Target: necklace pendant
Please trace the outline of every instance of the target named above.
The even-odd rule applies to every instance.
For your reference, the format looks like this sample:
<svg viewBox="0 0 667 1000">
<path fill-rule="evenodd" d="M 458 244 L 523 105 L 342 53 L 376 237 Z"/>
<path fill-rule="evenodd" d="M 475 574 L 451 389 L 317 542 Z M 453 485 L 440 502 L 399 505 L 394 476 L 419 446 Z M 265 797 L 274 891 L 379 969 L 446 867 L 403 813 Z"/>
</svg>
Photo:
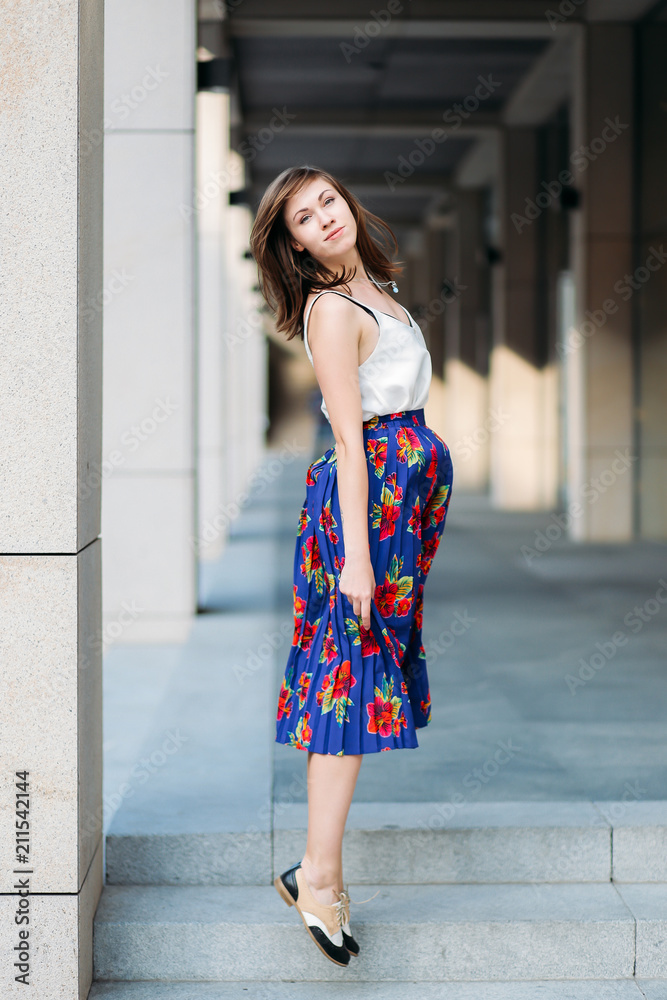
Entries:
<svg viewBox="0 0 667 1000">
<path fill-rule="evenodd" d="M 380 287 L 384 285 L 391 284 L 393 292 L 397 294 L 399 290 L 395 280 L 391 280 L 387 282 L 378 282 L 376 278 L 371 277 L 371 281 L 378 287 Z"/>
</svg>

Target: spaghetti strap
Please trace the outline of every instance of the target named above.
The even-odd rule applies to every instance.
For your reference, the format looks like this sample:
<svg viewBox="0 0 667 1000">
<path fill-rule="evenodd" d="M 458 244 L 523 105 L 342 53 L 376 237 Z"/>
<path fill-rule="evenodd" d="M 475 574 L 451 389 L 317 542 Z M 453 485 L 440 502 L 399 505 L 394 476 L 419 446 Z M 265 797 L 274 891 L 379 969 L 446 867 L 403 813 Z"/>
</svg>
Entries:
<svg viewBox="0 0 667 1000">
<path fill-rule="evenodd" d="M 304 344 L 310 357 L 310 351 L 307 339 L 307 324 L 311 309 L 317 299 L 323 294 L 327 292 L 334 292 L 359 305 L 372 314 L 380 327 L 380 322 L 375 314 L 373 308 L 346 294 L 334 289 L 323 289 L 313 299 L 307 309 L 304 318 Z"/>
</svg>

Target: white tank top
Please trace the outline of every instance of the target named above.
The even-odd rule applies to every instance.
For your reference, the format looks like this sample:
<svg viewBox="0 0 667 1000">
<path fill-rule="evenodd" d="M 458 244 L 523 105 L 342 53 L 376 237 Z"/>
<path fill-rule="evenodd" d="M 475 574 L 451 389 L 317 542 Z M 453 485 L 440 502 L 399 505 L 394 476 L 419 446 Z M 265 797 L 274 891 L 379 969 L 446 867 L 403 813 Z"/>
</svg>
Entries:
<svg viewBox="0 0 667 1000">
<path fill-rule="evenodd" d="M 313 361 L 307 338 L 307 322 L 312 306 L 319 296 L 327 291 L 342 295 L 352 300 L 375 316 L 379 326 L 379 339 L 370 356 L 358 366 L 358 372 L 362 409 L 362 419 L 405 410 L 422 408 L 427 403 L 432 374 L 431 358 L 421 330 L 406 309 L 410 323 L 399 320 L 395 317 L 335 289 L 324 289 L 311 301 L 304 318 L 304 347 L 312 365 Z M 322 397 L 321 410 L 330 422 L 325 402 Z"/>
</svg>

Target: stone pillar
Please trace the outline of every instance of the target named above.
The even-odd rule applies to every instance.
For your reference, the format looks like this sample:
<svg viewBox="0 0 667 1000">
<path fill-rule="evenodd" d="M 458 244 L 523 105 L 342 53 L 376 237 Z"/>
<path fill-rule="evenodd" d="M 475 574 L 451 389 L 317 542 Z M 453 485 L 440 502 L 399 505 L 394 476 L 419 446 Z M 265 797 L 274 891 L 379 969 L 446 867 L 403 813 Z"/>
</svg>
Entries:
<svg viewBox="0 0 667 1000">
<path fill-rule="evenodd" d="M 414 319 L 420 319 L 432 360 L 433 374 L 425 415 L 428 424 L 451 446 L 451 428 L 446 419 L 448 390 L 445 378 L 445 327 L 447 307 L 442 291 L 442 283 L 446 272 L 445 249 L 448 230 L 427 224 L 422 232 L 426 258 L 417 266 L 425 286 L 421 296 L 413 299 L 422 306 L 423 315 Z"/>
<path fill-rule="evenodd" d="M 446 295 L 446 424 L 450 440 L 448 441 L 456 466 L 460 488 L 474 492 L 487 490 L 489 465 L 489 441 L 494 422 L 488 408 L 488 333 L 484 299 L 484 237 L 483 230 L 484 192 L 480 189 L 457 190 L 456 226 L 451 232 L 446 273 L 451 286 Z"/>
<path fill-rule="evenodd" d="M 0 346 L 0 424 L 2 428 L 0 475 L 0 764 L 2 774 L 0 800 L 0 995 L 4 998 L 32 995 L 43 1000 L 78 1000 L 87 996 L 92 979 L 92 921 L 102 887 L 102 752 L 100 467 L 101 457 L 103 90 L 104 9 L 102 0 L 18 1 L 3 8 L 0 46 L 3 70 L 0 98 L 3 237 L 0 243 L 0 307 L 3 319 Z M 15 923 L 17 911 L 28 915 L 28 923 Z"/>
<path fill-rule="evenodd" d="M 440 248 L 439 235 L 424 227 L 405 227 L 393 225 L 399 244 L 398 259 L 405 262 L 405 270 L 397 278 L 399 293 L 396 298 L 409 309 L 422 331 L 432 359 L 433 375 L 425 408 L 425 418 L 428 425 L 445 438 L 442 324 L 442 316 L 433 306 L 434 289 L 437 282 L 437 276 L 442 273 L 443 264 Z M 385 289 L 391 295 L 391 289 L 388 285 Z"/>
<path fill-rule="evenodd" d="M 105 637 L 112 641 L 181 641 L 187 635 L 196 606 L 196 553 L 191 539 L 196 532 L 196 440 L 195 207 L 194 142 L 196 11 L 194 0 L 111 0 L 106 9 L 105 96 L 105 243 L 104 434 L 103 530 L 105 535 L 104 598 Z"/>
<path fill-rule="evenodd" d="M 639 271 L 634 284 L 639 287 L 639 301 L 640 409 L 639 413 L 641 458 L 638 520 L 640 537 L 656 540 L 667 540 L 667 433 L 667 394 L 665 390 L 665 358 L 667 354 L 667 261 L 664 256 L 667 245 L 667 191 L 664 179 L 666 142 L 664 125 L 665 113 L 664 96 L 667 91 L 667 21 L 643 23 L 640 30 L 641 47 L 637 54 L 641 70 L 640 114 L 642 175 L 635 180 L 640 189 L 641 206 L 639 224 Z"/>
<path fill-rule="evenodd" d="M 249 478 L 261 458 L 267 421 L 267 350 L 263 314 L 259 311 L 263 300 L 253 289 L 257 282 L 257 268 L 253 259 L 248 256 L 252 216 L 250 209 L 246 204 L 230 204 L 225 210 L 225 277 L 226 299 L 224 339 L 225 400 L 225 468 L 224 501 L 232 516 L 246 501 Z M 231 172 L 235 180 L 233 190 L 243 190 L 246 181 L 245 160 L 233 150 L 230 154 Z"/>
<path fill-rule="evenodd" d="M 199 343 L 198 362 L 199 381 L 198 408 L 198 530 L 197 549 L 202 560 L 213 561 L 219 557 L 224 546 L 229 517 L 224 508 L 225 458 L 226 448 L 225 420 L 227 387 L 225 374 L 227 349 L 232 345 L 226 337 L 225 238 L 225 221 L 232 178 L 229 169 L 229 93 L 201 92 L 197 96 L 197 124 L 198 258 Z"/>
<path fill-rule="evenodd" d="M 254 261 L 248 256 L 251 214 L 247 205 L 230 203 L 246 185 L 245 159 L 230 147 L 231 109 L 234 99 L 227 86 L 197 94 L 196 140 L 197 222 L 198 360 L 197 510 L 198 536 L 192 543 L 202 563 L 219 559 L 231 526 L 247 498 L 248 479 L 262 458 L 267 417 L 267 346 L 258 291 L 252 290 L 258 279 Z M 200 24 L 201 54 L 228 58 L 220 22 L 208 21 Z"/>
<path fill-rule="evenodd" d="M 633 147 L 633 26 L 617 24 L 589 24 L 575 45 L 575 74 L 572 103 L 572 142 L 573 184 L 582 192 L 581 208 L 573 214 L 572 254 L 575 283 L 575 328 L 569 331 L 561 347 L 571 390 L 568 410 L 567 443 L 567 504 L 579 503 L 581 510 L 573 519 L 571 531 L 573 538 L 589 541 L 624 541 L 633 537 L 633 415 L 632 290 L 624 277 L 634 271 L 632 247 Z"/>
<path fill-rule="evenodd" d="M 540 218 L 546 197 L 538 172 L 536 131 L 532 128 L 508 127 L 501 134 L 501 166 L 497 184 L 498 232 L 502 260 L 493 270 L 493 340 L 489 377 L 489 408 L 497 417 L 489 438 L 491 498 L 494 506 L 505 509 L 528 510 L 550 509 L 557 502 L 558 474 L 557 420 L 558 412 L 558 372 L 555 363 L 544 365 L 542 355 L 547 332 L 540 325 L 539 292 L 541 257 L 539 234 Z"/>
</svg>

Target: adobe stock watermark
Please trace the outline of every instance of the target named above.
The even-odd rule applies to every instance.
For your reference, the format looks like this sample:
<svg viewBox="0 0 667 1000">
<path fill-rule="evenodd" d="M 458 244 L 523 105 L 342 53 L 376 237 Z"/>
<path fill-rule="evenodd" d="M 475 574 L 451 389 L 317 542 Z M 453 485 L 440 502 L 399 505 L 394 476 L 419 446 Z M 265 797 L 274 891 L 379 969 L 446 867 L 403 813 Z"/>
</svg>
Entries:
<svg viewBox="0 0 667 1000">
<path fill-rule="evenodd" d="M 140 758 L 135 764 L 130 774 L 130 780 L 121 783 L 115 793 L 103 796 L 103 800 L 96 810 L 88 816 L 82 825 L 88 833 L 94 833 L 102 829 L 105 806 L 109 811 L 116 811 L 124 800 L 134 795 L 136 790 L 131 782 L 135 779 L 138 784 L 143 785 L 161 768 L 167 763 L 168 759 L 178 753 L 185 742 L 189 741 L 190 737 L 181 733 L 180 729 L 168 730 L 161 744 L 148 755 Z"/>
<path fill-rule="evenodd" d="M 605 804 L 603 815 L 596 819 L 593 825 L 603 825 L 608 827 L 610 820 L 613 826 L 613 822 L 622 819 L 628 811 L 628 803 L 631 801 L 638 801 L 648 793 L 648 789 L 644 788 L 639 785 L 639 780 L 635 779 L 633 783 L 626 781 L 623 786 L 624 791 L 620 799 Z"/>
<path fill-rule="evenodd" d="M 413 681 L 422 675 L 427 663 L 431 663 L 452 648 L 456 641 L 468 632 L 472 624 L 479 620 L 475 617 L 470 616 L 466 609 L 462 612 L 456 611 L 453 616 L 448 628 L 441 630 L 436 639 L 425 641 L 423 645 L 424 653 L 411 667 L 411 680 Z"/>
<path fill-rule="evenodd" d="M 340 49 L 349 66 L 354 56 L 362 52 L 369 45 L 373 38 L 377 37 L 381 32 L 391 22 L 392 18 L 402 13 L 405 9 L 401 0 L 389 0 L 385 8 L 379 11 L 371 10 L 369 19 L 364 25 L 355 27 L 353 34 L 354 42 L 350 43 L 344 41 L 340 43 Z"/>
<path fill-rule="evenodd" d="M 110 477 L 116 469 L 125 464 L 128 455 L 137 451 L 143 443 L 153 436 L 161 425 L 180 409 L 180 405 L 167 398 L 156 397 L 153 408 L 149 414 L 122 433 L 120 439 L 123 449 L 116 448 L 109 453 L 102 463 L 93 462 L 86 466 L 85 476 L 78 484 L 78 499 L 88 499 L 93 492 L 99 489 L 103 479 Z"/>
<path fill-rule="evenodd" d="M 615 299 L 609 298 L 604 300 L 600 309 L 585 311 L 585 320 L 576 327 L 570 328 L 564 341 L 558 344 L 556 350 L 560 357 L 564 357 L 578 350 L 586 340 L 605 325 L 609 316 L 618 312 L 619 306 Z M 613 288 L 622 301 L 627 302 L 651 277 L 657 271 L 666 263 L 667 256 L 661 243 L 659 249 L 651 246 L 650 251 L 643 265 L 638 266 L 632 274 L 626 274 L 615 282 Z"/>
<path fill-rule="evenodd" d="M 88 156 L 94 149 L 102 144 L 105 133 L 111 132 L 126 122 L 131 116 L 164 81 L 170 74 L 158 65 L 154 67 L 144 66 L 145 72 L 141 80 L 128 90 L 109 102 L 108 106 L 114 117 L 108 116 L 103 119 L 101 127 L 90 130 L 82 129 L 79 150 L 82 157 Z"/>
<path fill-rule="evenodd" d="M 420 317 L 428 323 L 433 319 L 443 314 L 446 306 L 455 302 L 467 290 L 469 286 L 462 284 L 459 279 L 458 275 L 443 281 L 439 295 L 429 301 Z"/>
<path fill-rule="evenodd" d="M 445 129 L 439 127 L 431 130 L 425 137 L 414 140 L 413 148 L 405 157 L 402 153 L 398 158 L 398 165 L 395 171 L 385 171 L 383 175 L 389 189 L 392 193 L 410 177 L 414 174 L 416 169 L 423 164 L 426 159 L 434 153 L 438 145 L 442 144 L 464 124 L 478 109 L 481 103 L 486 100 L 502 85 L 502 81 L 494 81 L 490 73 L 486 78 L 478 75 L 478 84 L 473 93 L 469 95 L 460 103 L 456 103 L 442 114 L 442 119 L 449 127 Z"/>
<path fill-rule="evenodd" d="M 595 643 L 596 651 L 587 658 L 581 657 L 579 661 L 580 666 L 576 675 L 566 674 L 564 679 L 572 695 L 576 694 L 578 689 L 583 687 L 613 659 L 620 648 L 626 645 L 630 637 L 622 628 L 607 639 Z M 662 610 L 667 603 L 667 581 L 661 577 L 658 581 L 660 586 L 652 597 L 648 598 L 641 606 L 637 605 L 624 616 L 623 621 L 632 633 L 636 634 Z"/>
<path fill-rule="evenodd" d="M 305 454 L 307 450 L 304 446 L 298 445 L 295 437 L 291 443 L 284 444 L 277 456 L 273 457 L 250 475 L 245 489 L 239 492 L 234 500 L 219 505 L 218 512 L 211 518 L 206 520 L 197 536 L 190 535 L 189 542 L 193 550 L 197 553 L 217 540 L 220 536 L 239 515 L 250 500 L 260 495 L 283 473 L 286 466 L 290 464 L 297 458 Z"/>
<path fill-rule="evenodd" d="M 105 283 L 101 291 L 91 299 L 85 301 L 82 310 L 82 319 L 89 322 L 98 314 L 102 313 L 104 308 L 128 286 L 137 276 L 128 274 L 123 267 L 122 270 L 114 269 Z"/>
<path fill-rule="evenodd" d="M 263 825 L 252 824 L 245 829 L 242 834 L 234 834 L 233 839 L 226 848 L 222 857 L 224 864 L 232 869 L 239 864 L 242 855 L 259 842 L 260 844 L 271 836 L 270 831 L 273 825 L 273 818 L 282 814 L 297 800 L 301 801 L 308 794 L 307 779 L 300 773 L 292 772 L 290 785 L 280 792 L 274 802 L 269 795 L 257 811 L 257 818 Z"/>
<path fill-rule="evenodd" d="M 180 203 L 179 212 L 186 221 L 209 204 L 213 200 L 228 190 L 236 176 L 241 174 L 243 165 L 237 158 L 233 158 L 229 167 L 212 172 L 202 186 L 195 189 L 191 204 Z M 283 106 L 282 110 L 274 106 L 271 110 L 273 114 L 267 125 L 245 139 L 236 150 L 245 162 L 249 163 L 274 140 L 276 134 L 283 131 L 291 121 L 295 120 L 298 115 L 287 112 L 287 106 Z"/>
<path fill-rule="evenodd" d="M 511 415 L 505 412 L 502 407 L 491 408 L 481 425 L 454 444 L 453 448 L 458 457 L 464 460 L 470 458 L 483 445 L 489 440 L 490 435 L 501 427 L 509 420 Z"/>
<path fill-rule="evenodd" d="M 233 184 L 241 182 L 244 170 L 244 164 L 235 157 L 230 159 L 228 166 L 210 173 L 206 181 L 194 191 L 192 203 L 186 205 L 182 203 L 179 207 L 179 211 L 182 217 L 187 221 L 194 215 L 208 205 L 213 200 L 224 194 L 231 189 Z"/>
<path fill-rule="evenodd" d="M 262 633 L 262 640 L 254 650 L 249 647 L 245 650 L 246 658 L 242 664 L 235 663 L 233 669 L 237 682 L 242 683 L 247 677 L 251 676 L 264 667 L 272 663 L 274 653 L 293 637 L 294 631 L 294 622 L 290 620 L 282 622 L 278 630 Z"/>
<path fill-rule="evenodd" d="M 230 351 L 234 351 L 239 346 L 246 343 L 253 335 L 262 332 L 264 320 L 262 314 L 257 308 L 250 312 L 248 316 L 238 320 L 234 329 L 226 332 L 224 338 L 225 344 Z"/>
<path fill-rule="evenodd" d="M 241 142 L 237 148 L 237 152 L 248 162 L 252 162 L 275 138 L 276 134 L 282 132 L 288 124 L 296 119 L 297 115 L 287 111 L 287 106 L 283 106 L 282 110 L 275 107 L 272 108 L 273 115 L 267 124 Z"/>
<path fill-rule="evenodd" d="M 542 212 L 555 202 L 559 198 L 563 188 L 571 185 L 575 176 L 572 171 L 566 169 L 560 171 L 556 180 L 542 181 L 541 185 L 544 190 L 537 193 L 533 199 L 526 197 L 524 213 L 512 212 L 510 218 L 516 232 L 520 234 L 541 216 Z M 622 123 L 617 115 L 614 120 L 608 117 L 604 119 L 605 127 L 599 136 L 595 138 L 587 145 L 582 145 L 570 154 L 569 160 L 576 171 L 583 172 L 629 127 L 629 123 Z"/>
<path fill-rule="evenodd" d="M 506 740 L 500 739 L 496 741 L 497 748 L 481 766 L 472 768 L 461 780 L 461 784 L 471 793 L 477 793 L 497 775 L 502 768 L 524 749 L 520 746 L 514 745 L 511 737 Z M 448 801 L 434 805 L 434 812 L 426 822 L 420 821 L 419 825 L 423 828 L 430 830 L 434 830 L 442 828 L 454 818 L 457 809 L 461 808 L 468 800 L 467 796 L 459 792 L 454 792 Z"/>
<path fill-rule="evenodd" d="M 138 619 L 145 609 L 137 606 L 136 602 L 123 600 L 116 616 L 101 629 L 87 636 L 84 645 L 81 649 L 76 663 L 70 665 L 70 668 L 60 666 L 41 677 L 40 692 L 40 700 L 45 703 L 51 702 L 56 698 L 69 696 L 75 683 L 76 671 L 85 670 L 93 664 L 93 654 L 95 654 L 95 661 L 106 653 L 111 645 Z"/>
<path fill-rule="evenodd" d="M 557 12 L 551 9 L 545 10 L 545 17 L 550 26 L 552 31 L 556 30 L 559 24 L 564 23 L 575 13 L 577 9 L 583 6 L 588 0 L 562 0 L 558 7 Z"/>
<path fill-rule="evenodd" d="M 146 609 L 137 605 L 135 600 L 122 600 L 118 612 L 112 620 L 107 621 L 106 625 L 93 636 L 89 636 L 86 641 L 87 648 L 99 650 L 104 654 L 112 644 L 116 642 L 130 626 L 134 624 Z M 87 658 L 84 653 L 84 661 L 83 666 L 87 665 Z"/>
<path fill-rule="evenodd" d="M 579 841 L 559 842 L 557 857 L 552 846 L 549 852 L 549 873 L 547 880 L 531 881 L 530 885 L 537 894 L 548 894 L 561 882 L 582 882 L 578 853 Z M 620 799 L 605 804 L 605 808 L 602 814 L 596 810 L 595 816 L 588 826 L 593 829 L 603 829 L 611 834 L 614 821 L 618 821 L 627 813 L 629 801 L 640 801 L 649 791 L 640 785 L 639 780 L 633 782 L 625 781 Z"/>
<path fill-rule="evenodd" d="M 571 841 L 564 841 L 559 839 L 556 845 L 550 844 L 547 863 L 548 867 L 540 880 L 533 879 L 528 883 L 536 895 L 548 894 L 553 891 L 554 887 L 563 883 L 581 882 L 582 878 L 578 865 L 578 860 Z"/>
<path fill-rule="evenodd" d="M 551 522 L 544 531 L 536 530 L 533 545 L 522 545 L 520 550 L 524 560 L 528 566 L 551 547 L 571 525 L 573 521 L 583 515 L 584 508 L 578 500 L 572 500 L 562 514 L 554 513 L 550 515 Z M 632 464 L 638 460 L 638 456 L 630 454 L 630 450 L 626 448 L 625 453 L 616 448 L 614 452 L 616 456 L 610 467 L 583 484 L 581 494 L 591 506 L 612 487 L 620 476 L 625 474 Z"/>
<path fill-rule="evenodd" d="M 436 639 L 429 642 L 427 648 L 429 653 L 436 654 L 441 654 L 447 651 L 455 642 L 457 638 L 463 636 L 469 629 L 472 624 L 478 620 L 476 617 L 470 616 L 466 609 L 462 612 L 455 612 L 451 622 L 449 628 L 441 631 Z"/>
</svg>

